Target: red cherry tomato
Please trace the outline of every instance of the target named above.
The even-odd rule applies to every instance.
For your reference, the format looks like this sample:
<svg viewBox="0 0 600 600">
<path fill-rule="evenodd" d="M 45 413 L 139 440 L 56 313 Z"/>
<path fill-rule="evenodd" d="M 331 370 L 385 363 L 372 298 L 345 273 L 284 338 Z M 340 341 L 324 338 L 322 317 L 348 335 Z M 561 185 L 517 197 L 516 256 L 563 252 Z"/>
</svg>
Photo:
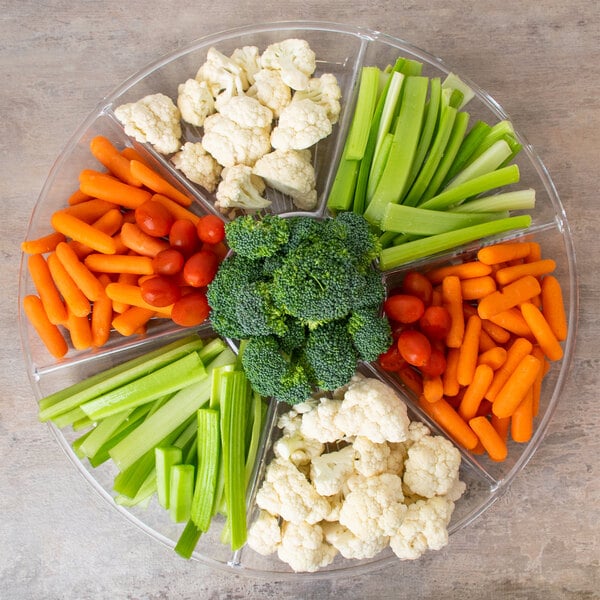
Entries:
<svg viewBox="0 0 600 600">
<path fill-rule="evenodd" d="M 421 299 L 424 303 L 426 305 L 430 304 L 433 296 L 433 285 L 426 276 L 416 271 L 410 271 L 405 276 L 402 283 L 402 291 L 406 294 L 416 296 Z"/>
<path fill-rule="evenodd" d="M 416 330 L 405 330 L 399 335 L 397 344 L 400 355 L 410 364 L 414 366 L 421 367 L 429 361 L 432 351 L 431 344 L 424 334 Z"/>
<path fill-rule="evenodd" d="M 185 258 L 181 252 L 174 248 L 169 248 L 160 252 L 154 257 L 152 262 L 153 264 L 154 272 L 160 275 L 165 275 L 167 276 L 174 275 L 180 272 L 183 267 L 185 260 Z"/>
<path fill-rule="evenodd" d="M 407 364 L 400 354 L 400 353 L 396 344 L 393 344 L 387 351 L 379 356 L 379 363 L 384 370 L 393 372 L 398 370 L 402 368 Z"/>
<path fill-rule="evenodd" d="M 222 219 L 215 215 L 210 214 L 201 217 L 197 224 L 197 234 L 199 239 L 203 242 L 212 244 L 216 244 L 223 241 L 225 237 L 225 226 Z"/>
<path fill-rule="evenodd" d="M 446 358 L 443 352 L 438 348 L 432 347 L 430 357 L 426 364 L 422 365 L 421 368 L 422 373 L 430 377 L 435 377 L 443 374 L 446 368 Z"/>
<path fill-rule="evenodd" d="M 154 200 L 148 200 L 135 209 L 135 220 L 140 229 L 149 235 L 156 237 L 162 237 L 168 235 L 174 220 L 173 216 L 164 205 Z"/>
<path fill-rule="evenodd" d="M 219 264 L 218 256 L 209 251 L 203 250 L 194 254 L 186 260 L 183 269 L 183 277 L 186 283 L 193 287 L 202 287 L 208 285 L 214 277 L 217 271 Z"/>
<path fill-rule="evenodd" d="M 169 242 L 172 247 L 180 251 L 186 257 L 190 256 L 196 251 L 199 246 L 199 241 L 196 227 L 192 222 L 187 219 L 179 219 L 174 221 L 169 232 Z"/>
<path fill-rule="evenodd" d="M 178 325 L 185 327 L 190 327 L 198 325 L 207 319 L 210 310 L 205 293 L 200 291 L 194 291 L 184 295 L 174 303 L 171 313 L 171 319 Z"/>
<path fill-rule="evenodd" d="M 384 313 L 391 319 L 403 323 L 413 323 L 419 320 L 425 310 L 425 306 L 422 300 L 416 296 L 405 294 L 395 294 L 387 298 L 384 303 Z"/>
<path fill-rule="evenodd" d="M 221 242 L 214 244 L 203 242 L 199 250 L 208 250 L 216 254 L 220 262 L 225 258 L 229 251 L 229 250 L 225 243 Z"/>
<path fill-rule="evenodd" d="M 419 321 L 419 326 L 422 332 L 429 338 L 433 340 L 442 340 L 446 338 L 451 326 L 451 317 L 449 311 L 443 306 L 437 306 L 433 305 L 426 308 L 426 309 Z"/>
<path fill-rule="evenodd" d="M 153 306 L 162 307 L 171 305 L 181 297 L 181 291 L 179 286 L 165 276 L 158 275 L 149 278 L 145 280 L 140 284 L 141 294 L 144 301 Z"/>
</svg>

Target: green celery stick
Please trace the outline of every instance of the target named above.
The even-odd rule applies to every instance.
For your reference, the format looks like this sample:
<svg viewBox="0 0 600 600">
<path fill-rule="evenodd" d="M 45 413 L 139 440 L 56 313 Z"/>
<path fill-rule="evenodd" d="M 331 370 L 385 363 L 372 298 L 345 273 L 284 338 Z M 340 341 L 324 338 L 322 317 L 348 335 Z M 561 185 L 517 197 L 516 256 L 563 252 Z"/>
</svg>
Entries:
<svg viewBox="0 0 600 600">
<path fill-rule="evenodd" d="M 393 244 L 393 240 L 398 235 L 394 232 L 389 231 L 391 232 L 383 232 L 379 237 L 379 241 L 380 243 L 382 248 L 384 248 L 388 247 Z"/>
<path fill-rule="evenodd" d="M 149 503 L 152 497 L 157 490 L 157 485 L 156 474 L 153 469 L 148 475 L 133 498 L 120 494 L 116 496 L 114 500 L 116 504 L 126 507 L 136 507 L 134 506 L 146 507 Z"/>
<path fill-rule="evenodd" d="M 85 458 L 85 454 L 79 450 L 81 446 L 93 431 L 94 430 L 89 430 L 80 436 L 72 442 L 71 446 L 75 454 L 78 458 L 82 460 Z"/>
<path fill-rule="evenodd" d="M 449 73 L 442 84 L 442 88 L 453 91 L 458 91 L 462 96 L 461 103 L 457 105 L 457 109 L 460 110 L 474 98 L 475 94 L 473 90 L 454 73 Z"/>
<path fill-rule="evenodd" d="M 184 464 L 178 464 L 172 466 L 170 470 L 170 488 L 169 513 L 172 521 L 177 523 L 189 521 L 193 494 L 195 470 L 192 465 Z"/>
<path fill-rule="evenodd" d="M 329 195 L 327 205 L 328 209 L 333 212 L 340 212 L 350 210 L 352 206 L 355 189 L 360 167 L 360 161 L 347 159 L 344 155 L 342 155 Z"/>
<path fill-rule="evenodd" d="M 51 419 L 56 427 L 61 428 L 74 425 L 78 421 L 87 416 L 79 406 L 62 413 Z"/>
<path fill-rule="evenodd" d="M 367 188 L 365 201 L 367 205 L 370 203 L 381 178 L 387 162 L 391 146 L 394 138 L 393 133 L 387 133 L 383 138 L 380 150 L 377 154 L 372 163 L 367 184 Z"/>
<path fill-rule="evenodd" d="M 491 126 L 483 121 L 478 120 L 471 128 L 467 134 L 463 139 L 453 162 L 446 175 L 443 185 L 452 179 L 459 171 L 463 169 L 483 140 L 491 130 Z"/>
<path fill-rule="evenodd" d="M 257 392 L 252 392 L 251 411 L 252 421 L 249 428 L 250 432 L 250 440 L 246 452 L 245 477 L 246 486 L 248 486 L 254 469 L 264 422 L 263 417 L 264 413 L 263 408 L 265 404 L 261 396 Z"/>
<path fill-rule="evenodd" d="M 100 448 L 119 428 L 122 424 L 130 415 L 134 409 L 128 409 L 105 419 L 99 422 L 90 434 L 86 440 L 80 447 L 81 452 L 87 457 L 94 456 Z"/>
<path fill-rule="evenodd" d="M 208 364 L 216 358 L 222 352 L 228 347 L 226 343 L 223 339 L 217 337 L 207 342 L 203 347 L 198 350 L 198 355 L 204 364 Z"/>
<path fill-rule="evenodd" d="M 94 422 L 87 416 L 82 416 L 72 423 L 72 427 L 73 431 L 78 432 L 93 426 Z"/>
<path fill-rule="evenodd" d="M 190 559 L 201 537 L 202 533 L 191 520 L 189 520 L 183 530 L 174 548 L 175 552 L 182 557 L 188 559 Z"/>
<path fill-rule="evenodd" d="M 172 466 L 182 462 L 182 449 L 176 446 L 173 445 L 169 446 L 159 446 L 155 448 L 155 460 L 157 495 L 160 505 L 167 509 L 169 508 L 170 498 L 170 471 Z"/>
<path fill-rule="evenodd" d="M 508 120 L 501 120 L 492 126 L 485 137 L 481 141 L 470 157 L 469 162 L 471 162 L 479 157 L 484 152 L 492 146 L 493 144 L 507 136 L 514 138 L 514 129 L 512 123 Z"/>
<path fill-rule="evenodd" d="M 466 201 L 462 204 L 458 206 L 450 208 L 449 211 L 458 213 L 465 212 L 488 212 L 499 211 L 530 210 L 535 207 L 536 194 L 533 188 L 526 189 L 486 196 Z"/>
<path fill-rule="evenodd" d="M 379 266 L 381 270 L 386 271 L 400 266 L 410 261 L 426 257 L 486 237 L 514 230 L 525 229 L 531 225 L 531 219 L 530 215 L 520 215 L 476 225 L 453 231 L 430 236 L 385 249 L 381 251 Z"/>
<path fill-rule="evenodd" d="M 375 144 L 372 160 L 375 160 L 380 150 L 383 139 L 391 130 L 391 125 L 395 115 L 397 114 L 399 101 L 403 82 L 405 77 L 401 72 L 395 71 L 391 74 L 384 96 L 382 96 L 381 112 L 379 116 L 379 121 L 376 125 Z"/>
</svg>

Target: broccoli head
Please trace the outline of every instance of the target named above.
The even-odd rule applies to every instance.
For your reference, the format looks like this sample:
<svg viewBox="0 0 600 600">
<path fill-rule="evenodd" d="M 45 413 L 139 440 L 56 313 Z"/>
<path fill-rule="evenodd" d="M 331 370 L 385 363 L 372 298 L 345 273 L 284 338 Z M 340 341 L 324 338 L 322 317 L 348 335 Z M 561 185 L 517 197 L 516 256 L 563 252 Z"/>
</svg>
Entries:
<svg viewBox="0 0 600 600">
<path fill-rule="evenodd" d="M 375 361 L 379 356 L 387 351 L 392 343 L 392 339 L 391 328 L 389 322 L 385 316 L 381 316 L 378 311 L 372 310 L 360 310 L 352 313 L 349 318 L 347 324 L 352 340 L 360 358 L 365 361 Z"/>
<path fill-rule="evenodd" d="M 378 310 L 385 299 L 386 291 L 381 275 L 376 269 L 369 269 L 363 274 L 359 274 L 357 278 L 353 301 L 353 309 L 363 309 L 370 308 Z"/>
<path fill-rule="evenodd" d="M 287 220 L 274 215 L 267 215 L 257 218 L 250 215 L 244 215 L 238 217 L 226 224 L 225 229 L 227 245 L 239 255 L 248 258 L 257 259 L 271 256 L 278 252 L 288 240 L 289 234 L 289 226 Z"/>
</svg>

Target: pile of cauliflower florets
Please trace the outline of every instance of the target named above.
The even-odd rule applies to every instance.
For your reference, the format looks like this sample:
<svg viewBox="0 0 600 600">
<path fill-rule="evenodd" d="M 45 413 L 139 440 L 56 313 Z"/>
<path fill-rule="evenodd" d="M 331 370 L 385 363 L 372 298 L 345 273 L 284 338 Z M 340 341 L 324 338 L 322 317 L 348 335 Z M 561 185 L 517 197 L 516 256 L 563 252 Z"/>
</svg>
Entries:
<svg viewBox="0 0 600 600">
<path fill-rule="evenodd" d="M 389 546 L 400 559 L 416 559 L 428 550 L 439 550 L 448 543 L 448 526 L 455 504 L 465 490 L 465 484 L 459 479 L 460 453 L 445 437 L 433 435 L 423 423 L 410 421 L 405 404 L 391 387 L 377 379 L 357 374 L 349 383 L 329 397 L 316 398 L 296 406 L 278 419 L 278 426 L 283 435 L 274 443 L 274 457 L 266 468 L 264 479 L 255 497 L 260 513 L 249 529 L 248 545 L 263 556 L 275 553 L 296 572 L 315 571 L 330 564 L 338 553 L 349 559 L 369 559 Z"/>
<path fill-rule="evenodd" d="M 171 156 L 172 164 L 190 180 L 212 193 L 216 191 L 216 207 L 226 214 L 237 209 L 255 211 L 271 206 L 271 201 L 264 195 L 267 186 L 289 196 L 298 210 L 313 210 L 317 202 L 316 181 L 310 148 L 331 133 L 333 125 L 339 120 L 341 91 L 335 76 L 327 72 L 316 78 L 316 56 L 306 40 L 291 38 L 269 45 L 261 55 L 257 46 L 243 46 L 227 56 L 213 47 L 209 48 L 206 59 L 195 75 L 179 85 L 177 101 L 162 93 L 151 94 L 137 101 L 118 106 L 114 112 L 128 135 L 143 143 L 149 143 L 159 153 Z M 201 141 L 183 140 L 182 121 L 202 129 Z"/>
</svg>

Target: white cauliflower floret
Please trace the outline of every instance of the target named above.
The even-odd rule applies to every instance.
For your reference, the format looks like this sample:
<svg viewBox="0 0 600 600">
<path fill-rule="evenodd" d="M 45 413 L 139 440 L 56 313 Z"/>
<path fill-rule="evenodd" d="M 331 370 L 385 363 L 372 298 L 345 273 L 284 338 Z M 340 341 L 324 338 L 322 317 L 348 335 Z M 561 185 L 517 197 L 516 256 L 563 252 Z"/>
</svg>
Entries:
<svg viewBox="0 0 600 600">
<path fill-rule="evenodd" d="M 371 558 L 383 550 L 387 545 L 387 538 L 383 536 L 367 540 L 363 540 L 355 535 L 348 529 L 338 522 L 328 522 L 321 525 L 323 529 L 326 541 L 338 550 L 342 556 L 348 559 L 366 559 Z"/>
<path fill-rule="evenodd" d="M 460 452 L 450 441 L 441 436 L 424 436 L 418 441 L 411 445 L 408 450 L 408 457 L 405 462 L 403 479 L 405 484 L 413 494 L 428 498 L 438 495 L 445 495 L 452 489 L 459 477 L 459 469 L 461 461 Z"/>
<path fill-rule="evenodd" d="M 222 166 L 229 167 L 239 164 L 251 166 L 262 156 L 270 151 L 269 128 L 244 128 L 223 115 L 218 113 L 208 116 L 204 123 L 204 135 L 202 139 L 202 145 Z"/>
<path fill-rule="evenodd" d="M 353 446 L 356 452 L 357 458 L 355 465 L 356 471 L 366 477 L 380 474 L 388 471 L 388 461 L 391 451 L 387 443 L 376 443 L 363 436 L 357 436 L 353 442 Z"/>
<path fill-rule="evenodd" d="M 200 142 L 186 142 L 180 150 L 170 160 L 176 168 L 184 173 L 189 180 L 200 185 L 210 192 L 214 192 L 217 187 L 222 170 L 221 165 L 205 150 Z"/>
<path fill-rule="evenodd" d="M 230 58 L 235 63 L 241 68 L 249 85 L 253 85 L 256 72 L 260 70 L 260 56 L 258 47 L 254 46 L 243 46 L 243 47 L 235 49 Z"/>
<path fill-rule="evenodd" d="M 308 85 L 309 80 L 316 68 L 316 56 L 306 40 L 291 38 L 275 43 L 268 46 L 263 53 L 260 60 L 262 67 L 279 70 L 283 81 L 290 87 L 295 90 L 304 90 Z"/>
<path fill-rule="evenodd" d="M 252 173 L 251 167 L 241 164 L 237 164 L 226 168 L 221 173 L 222 179 L 217 188 L 215 207 L 223 212 L 230 208 L 239 208 L 249 210 L 258 210 L 268 207 L 271 203 L 268 199 L 262 196 L 265 189 L 264 183 L 262 179 Z"/>
<path fill-rule="evenodd" d="M 200 82 L 196 79 L 190 78 L 178 86 L 178 92 L 177 105 L 180 111 L 182 119 L 186 122 L 199 127 L 202 126 L 207 116 L 215 112 L 215 102 L 206 82 Z"/>
<path fill-rule="evenodd" d="M 337 553 L 336 549 L 325 541 L 322 528 L 319 524 L 312 525 L 305 522 L 299 523 L 284 523 L 282 527 L 282 539 L 277 551 L 279 558 L 286 563 L 296 572 L 313 572 L 322 567 L 329 565 L 334 559 Z"/>
<path fill-rule="evenodd" d="M 443 496 L 436 496 L 429 499 L 422 499 L 409 505 L 405 516 L 397 532 L 391 536 L 389 541 L 391 549 L 401 560 L 412 560 L 418 558 L 429 549 L 438 550 L 448 544 L 448 534 L 447 527 L 454 509 L 454 502 Z"/>
<path fill-rule="evenodd" d="M 265 106 L 271 109 L 275 118 L 279 118 L 280 114 L 284 107 L 290 103 L 292 95 L 290 87 L 283 82 L 280 72 L 272 69 L 262 69 L 254 74 L 254 82 L 246 92 L 248 96 L 254 97 Z"/>
<path fill-rule="evenodd" d="M 307 465 L 318 458 L 322 453 L 324 449 L 324 445 L 316 440 L 306 438 L 298 432 L 291 435 L 285 435 L 280 438 L 274 443 L 273 448 L 275 456 L 291 461 L 294 465 L 299 466 Z M 318 488 L 317 486 L 317 491 L 321 493 Z"/>
<path fill-rule="evenodd" d="M 431 434 L 431 430 L 423 423 L 419 421 L 412 421 L 409 426 L 408 433 L 408 438 L 406 441 L 406 445 L 409 446 L 423 438 Z"/>
<path fill-rule="evenodd" d="M 248 81 L 244 71 L 240 65 L 233 60 L 217 50 L 213 47 L 208 49 L 206 61 L 201 66 L 198 70 L 195 77 L 199 81 L 205 81 L 214 99 L 221 95 L 228 97 L 243 94 L 248 87 Z"/>
<path fill-rule="evenodd" d="M 404 469 L 404 465 L 407 455 L 406 443 L 398 443 L 390 442 L 387 444 L 390 449 L 390 453 L 387 460 L 387 467 L 385 471 L 399 475 L 402 475 Z"/>
<path fill-rule="evenodd" d="M 326 108 L 329 119 L 333 125 L 338 121 L 341 109 L 341 91 L 336 78 L 332 73 L 325 73 L 318 77 L 309 79 L 307 89 L 296 91 L 293 96 L 292 101 L 297 101 L 306 98 L 308 98 Z"/>
<path fill-rule="evenodd" d="M 284 435 L 293 435 L 300 432 L 301 425 L 302 419 L 301 415 L 294 409 L 291 409 L 286 412 L 280 415 L 277 421 L 277 427 L 283 431 Z"/>
<path fill-rule="evenodd" d="M 343 401 L 326 398 L 321 398 L 318 405 L 310 411 L 303 414 L 302 417 L 301 432 L 305 437 L 314 439 L 324 443 L 328 443 L 335 442 L 345 437 L 345 432 L 335 425 L 335 418 L 342 404 Z"/>
<path fill-rule="evenodd" d="M 409 419 L 406 405 L 389 385 L 375 378 L 365 378 L 350 385 L 334 419 L 335 427 L 344 432 L 346 436 L 364 436 L 377 443 L 390 442 L 404 442 L 408 436 Z"/>
<path fill-rule="evenodd" d="M 115 110 L 115 116 L 123 124 L 125 133 L 142 143 L 150 143 L 156 151 L 162 154 L 170 154 L 178 151 L 181 145 L 180 140 L 182 134 L 180 121 L 181 115 L 179 110 L 170 97 L 160 93 L 145 96 L 136 102 L 120 105 Z"/>
<path fill-rule="evenodd" d="M 275 552 L 281 543 L 281 532 L 277 518 L 266 511 L 261 510 L 257 519 L 253 522 L 248 531 L 247 542 L 250 548 L 262 555 L 269 555 Z"/>
<path fill-rule="evenodd" d="M 331 509 L 327 500 L 319 495 L 316 490 L 297 467 L 288 460 L 276 458 L 270 462 L 266 470 L 264 481 L 256 496 L 256 503 L 262 509 L 272 514 L 281 516 L 284 520 L 296 523 L 306 522 L 310 524 L 317 523 L 322 520 L 329 514 Z"/>
<path fill-rule="evenodd" d="M 330 505 L 330 511 L 328 515 L 324 518 L 324 521 L 331 522 L 338 521 L 341 508 L 343 504 L 344 498 L 344 491 L 340 491 L 339 493 L 333 495 L 326 498 Z"/>
<path fill-rule="evenodd" d="M 230 119 L 242 127 L 247 128 L 270 128 L 273 120 L 273 114 L 271 110 L 260 103 L 257 99 L 245 95 L 243 96 L 234 96 L 225 100 L 218 99 L 215 103 L 220 114 Z"/>
<path fill-rule="evenodd" d="M 331 496 L 339 493 L 350 475 L 354 472 L 355 456 L 355 450 L 351 444 L 339 450 L 323 454 L 312 458 L 310 472 L 311 481 L 318 493 L 322 496 Z"/>
<path fill-rule="evenodd" d="M 319 141 L 332 133 L 332 125 L 327 113 L 327 109 L 321 105 L 307 98 L 289 103 L 281 112 L 277 126 L 271 131 L 271 143 L 273 148 L 283 150 L 295 149 L 299 150 L 311 147 Z"/>
</svg>

